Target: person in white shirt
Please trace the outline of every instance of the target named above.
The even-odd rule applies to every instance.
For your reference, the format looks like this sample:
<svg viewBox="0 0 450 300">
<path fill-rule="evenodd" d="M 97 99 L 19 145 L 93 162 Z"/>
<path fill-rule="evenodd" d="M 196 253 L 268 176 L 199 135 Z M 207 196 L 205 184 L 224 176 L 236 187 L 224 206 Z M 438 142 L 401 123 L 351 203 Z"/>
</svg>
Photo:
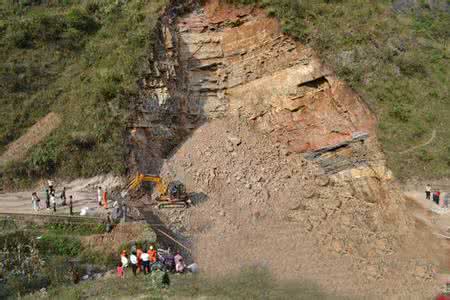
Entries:
<svg viewBox="0 0 450 300">
<path fill-rule="evenodd" d="M 55 194 L 53 191 L 50 196 L 50 201 L 53 208 L 53 211 L 56 212 L 56 199 Z"/>
<path fill-rule="evenodd" d="M 34 211 L 38 211 L 38 198 L 36 192 L 33 192 L 32 195 L 32 207 Z"/>
<path fill-rule="evenodd" d="M 431 187 L 429 183 L 428 185 L 427 183 L 425 192 L 426 196 L 426 200 L 430 200 L 431 192 Z"/>
<path fill-rule="evenodd" d="M 48 186 L 50 193 L 55 191 L 54 189 L 54 185 L 52 180 L 48 180 Z"/>
<path fill-rule="evenodd" d="M 121 258 L 121 262 L 124 269 L 127 267 L 128 267 L 128 258 L 126 257 L 126 253 L 122 253 Z"/>
<path fill-rule="evenodd" d="M 148 251 L 143 251 L 143 253 L 141 255 L 142 264 L 144 273 L 145 275 L 148 272 L 150 272 L 150 265 L 149 260 L 150 258 L 148 253 L 146 252 Z"/>
<path fill-rule="evenodd" d="M 134 276 L 136 276 L 137 267 L 138 261 L 136 254 L 136 253 L 134 250 L 130 256 L 130 262 L 132 270 Z"/>
<path fill-rule="evenodd" d="M 178 252 L 177 252 L 174 258 L 175 262 L 175 268 L 177 273 L 181 273 L 184 272 L 185 265 L 184 260 L 180 253 Z"/>
<path fill-rule="evenodd" d="M 102 204 L 102 188 L 99 186 L 97 190 L 97 197 L 98 205 L 101 206 Z"/>
</svg>

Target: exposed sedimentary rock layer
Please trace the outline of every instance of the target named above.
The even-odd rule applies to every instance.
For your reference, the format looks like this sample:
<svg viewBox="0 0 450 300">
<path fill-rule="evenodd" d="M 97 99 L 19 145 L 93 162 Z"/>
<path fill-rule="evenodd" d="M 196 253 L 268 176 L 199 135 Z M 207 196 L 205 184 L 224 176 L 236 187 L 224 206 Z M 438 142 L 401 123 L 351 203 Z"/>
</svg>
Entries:
<svg viewBox="0 0 450 300">
<path fill-rule="evenodd" d="M 156 47 L 153 68 L 142 82 L 142 95 L 134 110 L 138 112 L 133 118 L 130 127 L 139 128 L 133 131 L 134 144 L 141 157 L 146 148 L 152 148 L 154 156 L 165 156 L 195 128 L 208 119 L 220 118 L 227 114 L 239 114 L 251 119 L 256 127 L 289 146 L 289 150 L 295 152 L 311 152 L 350 142 L 356 134 L 364 133 L 369 137 L 367 145 L 374 141 L 376 120 L 374 116 L 357 95 L 323 66 L 313 51 L 281 32 L 277 21 L 266 16 L 261 10 L 250 8 L 238 9 L 210 0 L 204 7 L 196 7 L 190 12 L 176 18 L 168 14 L 161 18 L 160 40 Z M 140 169 L 151 171 L 158 167 L 144 162 L 137 162 Z M 145 147 L 139 147 L 139 135 L 152 144 L 146 143 Z M 160 143 L 156 150 L 154 143 Z"/>
</svg>

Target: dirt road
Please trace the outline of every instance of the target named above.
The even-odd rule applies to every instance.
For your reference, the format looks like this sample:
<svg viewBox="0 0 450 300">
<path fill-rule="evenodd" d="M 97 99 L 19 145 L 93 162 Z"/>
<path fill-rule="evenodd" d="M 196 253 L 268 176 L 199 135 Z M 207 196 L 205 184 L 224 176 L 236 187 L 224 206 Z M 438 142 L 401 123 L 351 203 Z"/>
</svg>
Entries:
<svg viewBox="0 0 450 300">
<path fill-rule="evenodd" d="M 4 193 L 0 194 L 0 213 L 35 213 L 32 208 L 31 197 L 31 192 L 18 192 L 16 193 Z M 68 190 L 66 193 L 68 202 L 69 195 L 73 195 L 73 200 L 74 212 L 79 212 L 82 207 L 96 207 L 97 203 L 95 193 L 87 191 L 74 191 Z M 61 206 L 61 199 L 57 196 L 57 214 L 68 214 L 69 210 L 68 206 Z M 44 191 L 37 194 L 41 200 L 40 204 L 41 208 L 45 208 L 46 196 Z M 54 211 L 48 211 L 45 209 L 40 209 L 38 213 L 47 214 Z"/>
<path fill-rule="evenodd" d="M 436 276 L 443 287 L 450 281 L 450 261 L 447 256 L 450 252 L 450 209 L 442 209 L 431 200 L 426 200 L 425 197 L 424 192 L 412 191 L 403 192 L 409 201 L 409 208 L 417 219 L 417 223 L 420 223 L 429 228 L 432 233 L 441 240 L 441 244 L 438 246 L 439 250 L 439 256 L 441 257 Z M 441 193 L 441 197 L 446 196 Z"/>
<path fill-rule="evenodd" d="M 73 197 L 74 212 L 78 214 L 82 207 L 97 208 L 96 191 L 96 187 L 99 186 L 103 187 L 103 190 L 110 191 L 114 188 L 123 184 L 122 178 L 109 175 L 102 175 L 85 179 L 80 179 L 66 183 L 56 182 L 57 210 L 57 214 L 68 214 L 69 210 L 68 206 L 61 206 L 61 199 L 59 198 L 63 185 L 66 189 L 67 202 L 71 194 Z M 32 191 L 24 191 L 26 192 L 6 193 L 0 193 L 0 213 L 35 213 L 32 208 L 31 195 Z M 41 200 L 40 206 L 45 208 L 46 197 L 45 192 L 45 188 L 43 187 L 36 189 Z M 37 212 L 45 214 L 49 213 L 46 209 L 43 209 Z"/>
</svg>

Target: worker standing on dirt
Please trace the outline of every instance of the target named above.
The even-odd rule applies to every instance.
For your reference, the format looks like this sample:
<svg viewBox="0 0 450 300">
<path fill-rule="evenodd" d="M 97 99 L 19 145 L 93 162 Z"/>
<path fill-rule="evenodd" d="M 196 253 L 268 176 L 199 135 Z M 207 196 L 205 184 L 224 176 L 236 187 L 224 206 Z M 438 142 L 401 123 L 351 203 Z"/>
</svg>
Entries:
<svg viewBox="0 0 450 300">
<path fill-rule="evenodd" d="M 106 190 L 104 191 L 103 192 L 103 207 L 106 209 L 108 209 L 107 194 Z"/>
<path fill-rule="evenodd" d="M 136 252 L 132 252 L 130 256 L 130 262 L 132 270 L 134 276 L 136 276 L 137 266 L 138 260 L 136 254 Z"/>
<path fill-rule="evenodd" d="M 109 211 L 106 218 L 106 231 L 107 233 L 111 233 L 111 232 L 113 228 L 113 226 L 111 218 L 111 214 Z"/>
<path fill-rule="evenodd" d="M 441 198 L 440 196 L 441 194 L 439 190 L 436 192 L 437 196 L 437 204 L 441 207 L 443 207 L 443 203 L 441 202 Z"/>
<path fill-rule="evenodd" d="M 64 186 L 60 196 L 62 202 L 62 206 L 66 206 L 67 205 L 66 200 L 66 189 Z"/>
<path fill-rule="evenodd" d="M 39 197 L 37 193 L 35 193 L 37 207 L 38 211 L 41 207 L 41 203 L 40 205 L 41 202 L 41 199 Z"/>
<path fill-rule="evenodd" d="M 147 274 L 147 272 L 150 272 L 149 255 L 147 252 L 147 251 L 144 250 L 142 254 L 141 253 L 142 265 L 144 274 Z"/>
<path fill-rule="evenodd" d="M 98 186 L 97 193 L 97 197 L 98 205 L 101 206 L 102 204 L 102 190 L 101 186 Z"/>
<path fill-rule="evenodd" d="M 117 276 L 122 279 L 124 278 L 124 270 L 122 262 L 119 262 L 117 268 Z"/>
<path fill-rule="evenodd" d="M 34 211 L 38 211 L 38 200 L 37 200 L 38 198 L 36 192 L 33 192 L 32 195 L 32 207 Z"/>
<path fill-rule="evenodd" d="M 50 194 L 48 189 L 46 189 L 46 207 L 48 211 L 50 208 Z"/>
<path fill-rule="evenodd" d="M 426 200 L 430 200 L 431 192 L 431 188 L 430 184 L 427 184 L 426 186 L 426 190 L 425 192 L 426 196 Z"/>
<path fill-rule="evenodd" d="M 136 252 L 138 261 L 137 263 L 139 272 L 142 272 L 142 260 L 141 256 L 143 252 L 141 248 L 139 247 L 138 246 Z"/>
<path fill-rule="evenodd" d="M 128 266 L 128 260 L 127 255 L 125 250 L 123 250 L 121 254 L 121 261 L 124 268 L 127 268 Z"/>
<path fill-rule="evenodd" d="M 157 259 L 157 251 L 153 248 L 155 247 L 151 245 L 149 250 L 148 250 L 150 265 L 154 265 L 152 264 L 156 263 Z"/>
<path fill-rule="evenodd" d="M 73 197 L 71 194 L 69 197 L 69 212 L 72 217 L 73 214 Z"/>
<path fill-rule="evenodd" d="M 176 272 L 180 273 L 184 272 L 185 264 L 184 265 L 184 260 L 180 253 L 178 252 L 176 252 L 176 254 L 174 258 L 175 262 L 175 268 Z"/>
<path fill-rule="evenodd" d="M 56 212 L 56 201 L 55 192 L 53 192 L 55 191 L 51 192 L 50 199 L 51 204 L 53 208 L 53 211 Z"/>
<path fill-rule="evenodd" d="M 54 192 L 55 191 L 54 189 L 54 185 L 52 180 L 48 180 L 48 187 L 50 191 L 50 193 Z"/>
</svg>

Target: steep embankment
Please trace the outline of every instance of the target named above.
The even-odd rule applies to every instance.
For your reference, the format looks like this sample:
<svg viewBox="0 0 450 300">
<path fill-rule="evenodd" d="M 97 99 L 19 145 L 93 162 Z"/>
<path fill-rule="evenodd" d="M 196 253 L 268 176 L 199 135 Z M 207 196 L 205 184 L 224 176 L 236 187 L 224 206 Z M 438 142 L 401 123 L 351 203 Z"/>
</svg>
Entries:
<svg viewBox="0 0 450 300">
<path fill-rule="evenodd" d="M 266 16 L 263 11 L 250 7 L 238 8 L 221 4 L 217 1 L 209 1 L 204 5 L 188 4 L 170 7 L 161 19 L 160 38 L 155 51 L 155 64 L 142 84 L 142 93 L 130 139 L 132 150 L 131 166 L 149 172 L 160 171 L 166 177 L 183 181 L 194 195 L 195 207 L 185 211 L 164 211 L 159 213 L 177 233 L 192 238 L 196 258 L 207 275 L 234 272 L 246 265 L 263 265 L 281 279 L 308 279 L 340 294 L 363 296 L 401 296 L 429 297 L 434 291 L 433 271 L 440 262 L 427 245 L 433 243 L 426 233 L 415 229 L 415 222 L 405 209 L 405 202 L 385 164 L 376 136 L 376 118 L 361 99 L 320 62 L 314 51 L 283 34 L 277 21 Z"/>
</svg>

